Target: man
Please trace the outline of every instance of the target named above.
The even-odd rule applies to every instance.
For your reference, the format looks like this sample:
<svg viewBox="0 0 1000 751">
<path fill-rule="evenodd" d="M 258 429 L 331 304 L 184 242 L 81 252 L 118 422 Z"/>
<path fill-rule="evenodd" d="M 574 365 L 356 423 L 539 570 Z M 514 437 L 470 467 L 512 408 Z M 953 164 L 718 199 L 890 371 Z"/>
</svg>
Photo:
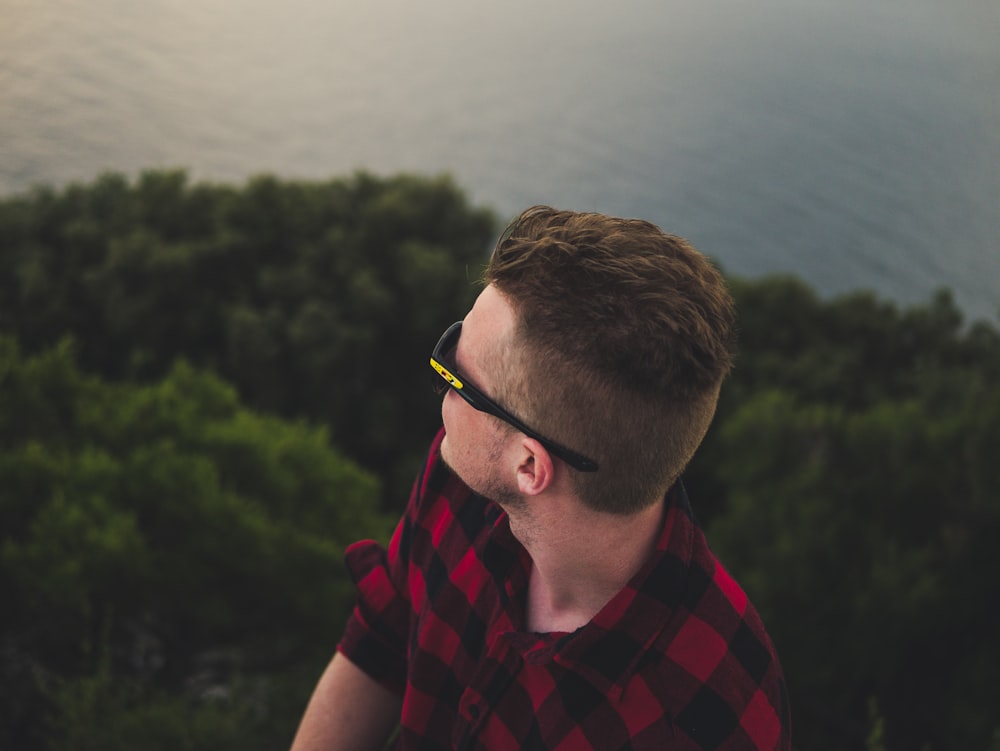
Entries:
<svg viewBox="0 0 1000 751">
<path fill-rule="evenodd" d="M 346 557 L 360 596 L 338 650 L 315 690 L 294 743 L 294 751 L 380 748 L 398 724 L 396 747 L 404 749 L 790 749 L 789 717 L 783 678 L 773 647 L 752 605 L 711 553 L 691 513 L 679 476 L 707 431 L 734 348 L 733 302 L 719 273 L 692 246 L 646 222 L 535 207 L 522 214 L 501 237 L 489 262 L 484 289 L 465 319 L 447 330 L 430 358 L 446 389 L 439 434 L 387 551 L 371 541 L 353 544 Z"/>
</svg>

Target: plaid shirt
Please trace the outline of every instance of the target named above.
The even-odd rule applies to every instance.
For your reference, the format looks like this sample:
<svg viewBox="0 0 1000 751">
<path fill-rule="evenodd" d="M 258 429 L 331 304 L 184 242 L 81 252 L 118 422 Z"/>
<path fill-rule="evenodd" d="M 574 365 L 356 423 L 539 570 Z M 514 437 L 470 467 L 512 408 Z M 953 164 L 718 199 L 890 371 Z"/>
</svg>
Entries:
<svg viewBox="0 0 1000 751">
<path fill-rule="evenodd" d="M 742 751 L 790 749 L 788 705 L 782 673 L 769 638 L 745 594 L 714 557 L 694 519 L 680 483 L 668 495 L 668 507 L 656 551 L 639 573 L 586 625 L 571 634 L 535 634 L 522 630 L 531 559 L 510 532 L 504 511 L 471 491 L 439 461 L 441 432 L 438 436 L 387 551 L 371 540 L 353 544 L 345 554 L 360 597 L 338 649 L 380 683 L 404 696 L 397 749 L 634 749 L 710 749 Z"/>
</svg>

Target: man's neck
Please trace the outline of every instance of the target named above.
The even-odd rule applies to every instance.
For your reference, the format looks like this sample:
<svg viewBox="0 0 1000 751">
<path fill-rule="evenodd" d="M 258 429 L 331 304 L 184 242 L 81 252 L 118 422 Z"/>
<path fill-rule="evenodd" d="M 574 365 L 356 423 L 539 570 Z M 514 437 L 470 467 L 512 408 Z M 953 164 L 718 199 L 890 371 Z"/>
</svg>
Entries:
<svg viewBox="0 0 1000 751">
<path fill-rule="evenodd" d="M 511 530 L 528 551 L 533 563 L 526 606 L 526 630 L 534 632 L 571 632 L 589 622 L 635 575 L 653 552 L 662 526 L 664 506 L 661 502 L 628 517 L 582 510 L 574 503 L 564 501 L 511 510 Z"/>
</svg>

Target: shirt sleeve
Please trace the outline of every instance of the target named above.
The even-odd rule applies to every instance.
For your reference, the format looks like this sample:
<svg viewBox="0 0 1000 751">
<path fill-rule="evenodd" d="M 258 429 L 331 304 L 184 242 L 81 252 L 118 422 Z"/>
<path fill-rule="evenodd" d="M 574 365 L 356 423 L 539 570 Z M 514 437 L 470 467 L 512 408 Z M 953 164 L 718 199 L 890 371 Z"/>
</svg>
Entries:
<svg viewBox="0 0 1000 751">
<path fill-rule="evenodd" d="M 443 434 L 441 430 L 433 443 L 423 470 L 416 480 L 405 512 L 395 530 L 387 550 L 373 540 L 359 541 L 348 547 L 345 554 L 345 564 L 357 590 L 357 602 L 337 649 L 375 680 L 390 690 L 402 695 L 406 682 L 409 626 L 413 609 L 407 586 L 409 570 L 409 544 L 425 488 L 425 480 L 436 461 Z"/>
</svg>

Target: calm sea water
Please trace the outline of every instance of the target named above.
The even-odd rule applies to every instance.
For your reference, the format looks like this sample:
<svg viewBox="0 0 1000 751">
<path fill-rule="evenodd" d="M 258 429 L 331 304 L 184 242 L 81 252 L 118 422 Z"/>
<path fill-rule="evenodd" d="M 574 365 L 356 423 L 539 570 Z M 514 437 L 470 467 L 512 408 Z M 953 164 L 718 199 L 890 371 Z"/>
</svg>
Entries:
<svg viewBox="0 0 1000 751">
<path fill-rule="evenodd" d="M 11 194 L 41 183 L 88 181 L 109 168 L 130 174 L 156 166 L 186 166 L 194 179 L 238 181 L 265 171 L 288 177 L 323 178 L 365 168 L 380 173 L 450 171 L 473 199 L 507 216 L 534 202 L 648 218 L 689 239 L 737 275 L 795 272 L 827 295 L 867 287 L 904 304 L 926 301 L 937 287 L 948 286 L 971 317 L 997 318 L 1000 301 L 1000 5 L 994 0 L 720 0 L 710 3 L 681 0 L 509 0 L 503 4 L 458 0 L 268 0 L 0 0 L 0 193 Z"/>
</svg>

